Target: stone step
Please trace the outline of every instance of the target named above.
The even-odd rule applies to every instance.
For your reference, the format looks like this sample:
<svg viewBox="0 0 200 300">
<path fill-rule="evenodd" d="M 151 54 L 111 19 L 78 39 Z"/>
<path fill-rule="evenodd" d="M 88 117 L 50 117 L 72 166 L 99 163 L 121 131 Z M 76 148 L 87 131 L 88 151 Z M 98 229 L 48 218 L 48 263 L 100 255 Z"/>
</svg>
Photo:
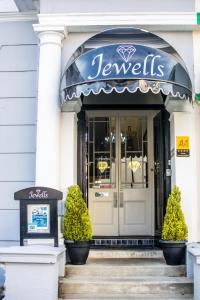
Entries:
<svg viewBox="0 0 200 300">
<path fill-rule="evenodd" d="M 67 298 L 71 294 L 77 294 L 77 298 L 82 298 L 84 294 L 88 294 L 88 291 L 92 295 L 95 300 L 96 295 L 107 294 L 114 296 L 115 294 L 120 295 L 124 297 L 128 296 L 132 296 L 136 294 L 156 294 L 156 295 L 160 294 L 160 299 L 163 299 L 165 296 L 173 298 L 176 295 L 193 294 L 193 285 L 191 280 L 185 277 L 149 277 L 139 276 L 137 277 L 123 277 L 119 278 L 109 277 L 108 278 L 104 277 L 95 278 L 91 277 L 76 278 L 64 278 L 60 279 L 59 290 L 59 296 L 62 298 Z"/>
<path fill-rule="evenodd" d="M 146 294 L 145 295 L 137 294 L 131 296 L 127 296 L 117 295 L 117 294 L 113 296 L 114 295 L 95 295 L 87 294 L 81 295 L 81 299 L 78 295 L 70 294 L 72 295 L 68 294 L 66 298 L 60 298 L 57 300 L 80 300 L 84 299 L 101 300 L 162 300 L 193 300 L 193 296 L 191 294 L 189 295 L 173 296 L 173 298 L 170 294 L 169 296 L 165 295 L 164 297 L 160 295 Z"/>
<path fill-rule="evenodd" d="M 152 250 L 130 249 L 126 249 L 122 250 L 114 249 L 113 250 L 107 249 L 103 250 L 102 248 L 101 250 L 95 249 L 91 249 L 89 254 L 89 258 L 93 258 L 97 259 L 102 258 L 100 259 L 113 258 L 121 258 L 125 259 L 130 258 L 151 258 L 149 259 L 156 258 L 163 258 L 163 254 L 162 250 Z"/>
<path fill-rule="evenodd" d="M 184 265 L 178 266 L 170 266 L 166 265 L 164 259 L 149 259 L 145 258 L 139 259 L 140 258 L 134 259 L 130 258 L 124 259 L 118 259 L 114 258 L 108 259 L 100 259 L 91 258 L 87 260 L 87 264 L 82 266 L 74 265 L 67 265 L 65 269 L 66 275 L 69 278 L 77 276 L 81 277 L 90 276 L 96 277 L 100 276 L 104 276 L 108 277 L 110 276 L 114 277 L 141 276 L 167 276 L 171 277 L 186 276 L 186 269 Z"/>
</svg>

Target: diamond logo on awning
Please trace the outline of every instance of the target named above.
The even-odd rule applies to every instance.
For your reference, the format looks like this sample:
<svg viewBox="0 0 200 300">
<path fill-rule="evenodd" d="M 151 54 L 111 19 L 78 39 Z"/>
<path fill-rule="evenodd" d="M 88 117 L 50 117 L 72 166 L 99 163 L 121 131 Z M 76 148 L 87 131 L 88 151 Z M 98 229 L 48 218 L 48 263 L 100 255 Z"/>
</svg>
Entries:
<svg viewBox="0 0 200 300">
<path fill-rule="evenodd" d="M 130 45 L 122 45 L 118 46 L 116 50 L 123 60 L 126 62 L 130 61 L 130 60 L 134 54 L 136 50 L 136 48 L 134 46 Z"/>
</svg>

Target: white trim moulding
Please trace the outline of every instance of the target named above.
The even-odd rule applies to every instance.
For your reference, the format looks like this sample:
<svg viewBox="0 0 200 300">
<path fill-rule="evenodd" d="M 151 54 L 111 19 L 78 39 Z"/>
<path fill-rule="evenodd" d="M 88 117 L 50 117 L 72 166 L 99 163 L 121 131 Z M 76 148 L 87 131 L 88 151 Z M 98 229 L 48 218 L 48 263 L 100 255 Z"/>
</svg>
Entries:
<svg viewBox="0 0 200 300">
<path fill-rule="evenodd" d="M 16 12 L 12 13 L 0 13 L 0 22 L 8 22 L 25 21 L 38 21 L 38 13 L 36 12 Z"/>
<path fill-rule="evenodd" d="M 101 13 L 75 13 L 53 14 L 39 14 L 38 17 L 40 25 L 59 25 L 66 26 L 69 32 L 74 32 L 78 31 L 82 32 L 86 32 L 104 27 L 123 26 L 144 26 L 144 28 L 151 28 L 161 30 L 176 30 L 187 31 L 198 30 L 196 13 L 194 12 L 175 13 L 167 12 L 163 12 L 141 13 L 143 12 L 131 13 L 126 12 L 120 13 L 105 12 Z"/>
</svg>

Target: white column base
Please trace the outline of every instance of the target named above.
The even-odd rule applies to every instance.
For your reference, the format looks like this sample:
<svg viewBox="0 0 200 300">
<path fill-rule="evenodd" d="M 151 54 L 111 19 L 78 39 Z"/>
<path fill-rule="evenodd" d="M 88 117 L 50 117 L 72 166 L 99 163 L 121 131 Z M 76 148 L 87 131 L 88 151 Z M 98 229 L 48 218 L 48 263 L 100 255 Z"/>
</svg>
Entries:
<svg viewBox="0 0 200 300">
<path fill-rule="evenodd" d="M 54 300 L 58 300 L 58 276 L 64 276 L 65 262 L 65 247 L 56 248 L 45 246 L 27 246 L 25 247 L 18 247 L 0 248 L 0 262 L 5 265 L 6 279 L 5 284 L 6 288 L 5 295 L 6 295 L 5 300 Z"/>
<path fill-rule="evenodd" d="M 188 263 L 189 265 L 187 269 L 187 274 L 189 278 L 193 278 L 194 282 L 194 300 L 200 300 L 200 279 L 199 281 L 200 275 L 200 245 L 198 244 L 194 244 L 188 247 L 188 253 L 187 255 L 188 259 Z"/>
</svg>

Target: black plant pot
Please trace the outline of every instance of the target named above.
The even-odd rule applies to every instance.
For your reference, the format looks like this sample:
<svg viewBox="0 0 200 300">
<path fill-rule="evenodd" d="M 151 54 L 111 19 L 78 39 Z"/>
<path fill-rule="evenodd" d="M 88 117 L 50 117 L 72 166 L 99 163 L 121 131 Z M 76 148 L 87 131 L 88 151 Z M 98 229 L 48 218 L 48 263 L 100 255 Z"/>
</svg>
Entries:
<svg viewBox="0 0 200 300">
<path fill-rule="evenodd" d="M 161 247 L 163 250 L 163 254 L 167 264 L 170 265 L 178 265 L 185 264 L 186 246 L 186 242 L 184 241 L 168 241 L 160 240 L 159 242 Z"/>
<path fill-rule="evenodd" d="M 70 263 L 76 265 L 81 265 L 85 264 L 89 254 L 90 246 L 90 242 L 88 241 L 65 241 L 65 245 L 67 249 L 69 258 L 70 259 Z"/>
</svg>

